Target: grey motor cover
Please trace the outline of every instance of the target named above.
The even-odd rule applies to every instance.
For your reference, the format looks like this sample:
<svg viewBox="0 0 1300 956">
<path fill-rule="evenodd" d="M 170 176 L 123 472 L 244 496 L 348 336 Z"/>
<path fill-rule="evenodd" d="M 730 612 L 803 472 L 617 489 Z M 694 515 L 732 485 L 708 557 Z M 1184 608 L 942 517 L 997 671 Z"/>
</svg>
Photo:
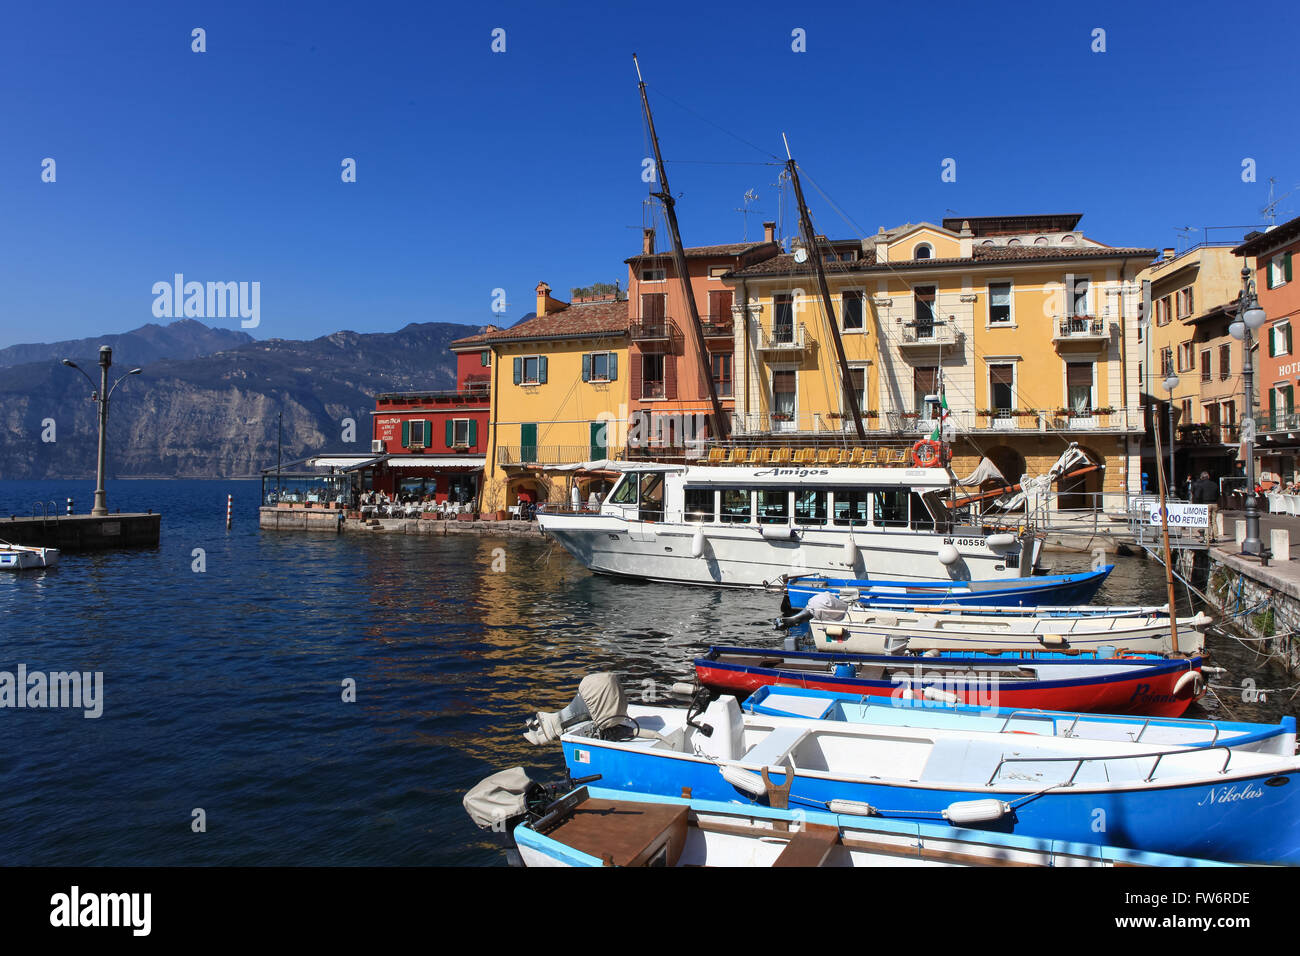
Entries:
<svg viewBox="0 0 1300 956">
<path fill-rule="evenodd" d="M 468 791 L 463 800 L 464 807 L 476 825 L 482 829 L 501 829 L 506 821 L 525 812 L 526 808 L 525 795 L 533 783 L 521 766 L 496 773 L 482 780 Z"/>
<path fill-rule="evenodd" d="M 559 712 L 540 712 L 528 725 L 528 729 L 524 736 L 531 742 L 538 745 L 556 740 L 571 726 L 588 720 L 599 725 L 610 718 L 627 715 L 627 699 L 616 676 L 610 673 L 598 673 L 585 676 L 580 683 L 578 693 L 570 704 Z"/>
<path fill-rule="evenodd" d="M 816 620 L 833 622 L 843 620 L 849 607 L 849 603 L 827 592 L 819 592 L 808 600 L 805 608 Z"/>
</svg>

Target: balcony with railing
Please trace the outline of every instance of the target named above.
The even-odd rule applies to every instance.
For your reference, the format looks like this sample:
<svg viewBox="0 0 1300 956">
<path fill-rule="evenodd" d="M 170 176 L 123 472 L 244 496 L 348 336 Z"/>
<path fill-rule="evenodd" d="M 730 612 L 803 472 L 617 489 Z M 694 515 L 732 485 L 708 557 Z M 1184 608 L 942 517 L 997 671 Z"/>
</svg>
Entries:
<svg viewBox="0 0 1300 956">
<path fill-rule="evenodd" d="M 778 323 L 770 329 L 759 327 L 756 350 L 766 353 L 801 353 L 810 348 L 810 341 L 806 333 L 806 328 L 803 323 L 793 324 Z"/>
<path fill-rule="evenodd" d="M 724 314 L 710 314 L 701 316 L 702 327 L 705 338 L 731 338 L 734 332 L 734 323 L 732 315 L 728 312 Z"/>
<path fill-rule="evenodd" d="M 1092 316 L 1077 315 L 1058 318 L 1055 325 L 1054 341 L 1077 341 L 1094 342 L 1108 340 L 1110 335 L 1105 319 Z"/>
<path fill-rule="evenodd" d="M 959 330 L 950 325 L 938 322 L 913 322 L 905 325 L 899 343 L 901 347 L 941 347 L 960 346 L 963 336 Z"/>
<path fill-rule="evenodd" d="M 680 335 L 677 325 L 671 317 L 652 315 L 635 318 L 630 324 L 629 332 L 632 341 L 643 343 L 667 343 L 677 339 Z"/>
<path fill-rule="evenodd" d="M 532 464 L 543 465 L 571 464 L 608 458 L 619 458 L 623 456 L 624 450 L 620 447 L 595 446 L 588 444 L 581 445 L 523 445 L 497 446 L 497 465 L 520 467 Z"/>
<path fill-rule="evenodd" d="M 1270 411 L 1260 414 L 1258 420 L 1258 430 L 1262 432 L 1274 433 L 1287 432 L 1294 432 L 1300 429 L 1300 414 L 1293 411 Z"/>
</svg>

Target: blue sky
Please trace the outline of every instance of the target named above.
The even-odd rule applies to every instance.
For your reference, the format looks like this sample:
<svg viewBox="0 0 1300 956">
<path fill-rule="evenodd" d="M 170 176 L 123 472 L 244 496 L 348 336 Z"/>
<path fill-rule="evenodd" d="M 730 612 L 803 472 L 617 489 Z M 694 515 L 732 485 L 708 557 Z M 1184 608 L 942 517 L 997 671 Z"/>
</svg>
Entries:
<svg viewBox="0 0 1300 956">
<path fill-rule="evenodd" d="M 1182 226 L 1257 224 L 1272 175 L 1281 194 L 1300 185 L 1300 132 L 1294 122 L 1300 77 L 1287 63 L 1300 12 L 1289 5 L 1050 3 L 883 5 L 711 4 L 294 4 L 176 3 L 12 5 L 0 16 L 0 346 L 123 331 L 154 320 L 152 286 L 180 271 L 188 280 L 261 282 L 261 337 L 312 337 L 336 330 L 385 331 L 413 321 L 501 322 L 491 311 L 493 288 L 506 289 L 509 322 L 532 309 L 534 285 L 544 279 L 564 298 L 572 285 L 626 279 L 622 260 L 638 251 L 646 187 L 639 176 L 646 146 L 631 54 L 640 54 L 687 245 L 740 240 L 742 195 L 754 189 L 758 209 L 775 216 L 780 206 L 775 163 L 785 131 L 803 170 L 862 230 L 958 215 L 1083 212 L 1081 229 L 1105 243 L 1157 247 L 1180 244 Z M 857 235 L 809 186 L 809 201 L 820 232 Z M 1300 211 L 1299 191 L 1281 202 L 1278 222 Z M 357 160 L 357 183 L 339 179 L 344 157 Z M 940 182 L 941 162 L 957 160 L 957 182 Z M 1257 183 L 1240 180 L 1245 156 L 1257 161 Z M 194 27 L 206 29 L 206 53 L 190 51 Z M 40 181 L 45 157 L 55 159 L 57 182 Z M 1091 52 L 1093 29 L 1105 29 L 1106 53 Z M 506 30 L 506 53 L 490 50 L 497 27 Z M 806 53 L 791 50 L 795 28 L 806 31 Z"/>
</svg>

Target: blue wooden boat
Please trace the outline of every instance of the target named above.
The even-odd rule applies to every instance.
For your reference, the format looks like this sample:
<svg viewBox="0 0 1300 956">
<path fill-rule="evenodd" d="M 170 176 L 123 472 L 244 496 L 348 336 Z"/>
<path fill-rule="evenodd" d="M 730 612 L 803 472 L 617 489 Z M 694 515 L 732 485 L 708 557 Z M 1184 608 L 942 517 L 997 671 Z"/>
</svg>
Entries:
<svg viewBox="0 0 1300 956">
<path fill-rule="evenodd" d="M 623 703 L 618 719 L 572 724 L 559 738 L 570 774 L 600 774 L 603 787 L 677 797 L 688 786 L 695 798 L 765 806 L 777 797 L 796 809 L 935 823 L 1035 838 L 1244 863 L 1300 865 L 1300 758 L 1234 749 L 1225 745 L 1153 747 L 1145 742 L 879 725 L 743 714 L 734 698 L 726 696 L 702 710 Z"/>
<path fill-rule="evenodd" d="M 1225 747 L 1291 757 L 1296 754 L 1296 717 L 1286 716 L 1277 724 L 1171 717 L 1149 717 L 956 704 L 939 699 L 912 696 L 885 698 L 787 686 L 762 686 L 742 704 L 742 711 L 753 714 L 885 726 L 1036 735 L 1142 743 L 1150 748 L 1179 747 Z"/>
<path fill-rule="evenodd" d="M 524 865 L 553 867 L 656 866 L 856 867 L 861 866 L 1086 866 L 1209 867 L 1231 865 L 1205 860 L 1116 848 L 1093 843 L 1079 844 L 921 822 L 752 806 L 583 786 L 557 801 L 538 819 L 520 823 L 513 831 L 513 840 Z"/>
<path fill-rule="evenodd" d="M 954 582 L 902 582 L 873 579 L 832 578 L 817 576 L 786 578 L 782 609 L 785 614 L 804 608 L 811 597 L 819 593 L 830 593 L 839 597 L 844 591 L 848 599 L 873 606 L 938 606 L 948 604 L 994 607 L 1024 607 L 1085 605 L 1093 600 L 1114 566 L 1106 565 L 1096 571 L 993 580 Z"/>
</svg>

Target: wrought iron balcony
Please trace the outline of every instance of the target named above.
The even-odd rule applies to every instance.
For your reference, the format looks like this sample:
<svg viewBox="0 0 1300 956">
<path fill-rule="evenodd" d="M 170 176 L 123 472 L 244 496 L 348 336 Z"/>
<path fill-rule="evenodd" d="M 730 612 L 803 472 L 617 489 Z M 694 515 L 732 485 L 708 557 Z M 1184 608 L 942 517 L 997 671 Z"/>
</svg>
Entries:
<svg viewBox="0 0 1300 956">
<path fill-rule="evenodd" d="M 1057 319 L 1056 330 L 1053 341 L 1097 341 L 1108 340 L 1110 336 L 1105 319 L 1090 316 L 1071 316 Z"/>
<path fill-rule="evenodd" d="M 802 352 L 810 347 L 804 323 L 796 324 L 777 324 L 771 330 L 760 327 L 756 347 L 758 351 L 771 353 L 788 352 Z"/>
</svg>

